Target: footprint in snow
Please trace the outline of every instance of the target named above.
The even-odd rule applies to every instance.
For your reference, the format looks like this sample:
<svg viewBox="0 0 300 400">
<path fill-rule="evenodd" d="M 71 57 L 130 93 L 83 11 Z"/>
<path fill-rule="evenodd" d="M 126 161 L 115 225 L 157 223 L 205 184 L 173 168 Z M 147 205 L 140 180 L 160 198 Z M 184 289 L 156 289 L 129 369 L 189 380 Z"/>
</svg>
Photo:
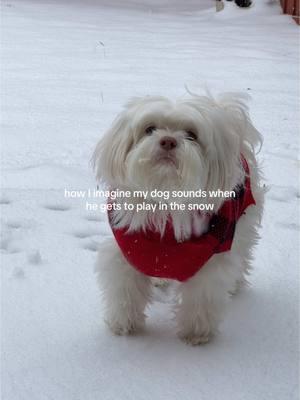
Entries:
<svg viewBox="0 0 300 400">
<path fill-rule="evenodd" d="M 18 229 L 22 228 L 22 224 L 20 222 L 16 221 L 10 221 L 6 223 L 7 227 L 14 230 L 14 229 Z"/>
<path fill-rule="evenodd" d="M 43 208 L 53 211 L 67 211 L 71 209 L 72 208 L 68 205 L 64 204 L 47 204 L 43 206 L 45 207 Z"/>
<path fill-rule="evenodd" d="M 93 222 L 102 222 L 104 219 L 104 215 L 101 213 L 97 213 L 99 214 L 90 214 L 84 217 L 87 220 Z"/>
<path fill-rule="evenodd" d="M 295 150 L 291 151 L 291 150 L 286 154 L 282 152 L 268 151 L 266 151 L 266 154 L 268 154 L 274 157 L 281 158 L 281 159 L 285 159 L 289 160 L 296 161 L 297 152 L 294 151 Z M 294 158 L 293 156 L 292 152 L 293 152 L 294 152 Z"/>
<path fill-rule="evenodd" d="M 98 250 L 99 243 L 98 243 L 94 241 L 90 241 L 84 245 L 83 248 L 90 251 L 95 252 L 99 251 Z"/>
<path fill-rule="evenodd" d="M 8 233 L 4 233 L 0 241 L 0 250 L 1 250 L 6 253 L 11 254 L 17 253 L 21 251 L 21 249 L 16 243 L 13 239 L 11 235 Z"/>
<path fill-rule="evenodd" d="M 4 195 L 3 194 L 0 198 L 0 205 L 7 205 L 11 204 L 11 202 L 8 197 L 7 197 Z"/>
<path fill-rule="evenodd" d="M 268 197 L 269 199 L 279 202 L 283 202 L 281 203 L 287 202 L 287 201 L 286 197 L 275 195 L 270 194 Z"/>
<path fill-rule="evenodd" d="M 99 231 L 97 230 L 93 230 L 88 229 L 84 230 L 81 230 L 73 233 L 73 236 L 80 239 L 85 239 L 93 236 L 97 236 L 99 235 Z"/>
<path fill-rule="evenodd" d="M 1 232 L 0 249 L 7 253 L 17 253 L 22 251 L 22 236 L 35 226 L 35 222 L 29 219 L 27 220 L 9 219 L 3 223 L 3 228 Z"/>
<path fill-rule="evenodd" d="M 298 224 L 294 223 L 277 223 L 277 225 L 285 229 L 297 231 L 300 231 L 300 226 Z"/>
<path fill-rule="evenodd" d="M 38 265 L 42 263 L 42 258 L 40 253 L 39 250 L 34 250 L 36 251 L 32 251 L 29 255 L 28 253 L 27 259 L 30 264 L 34 265 Z"/>
<path fill-rule="evenodd" d="M 267 194 L 267 197 L 272 200 L 279 202 L 288 202 L 294 199 L 295 198 L 299 198 L 299 192 L 295 187 L 291 186 L 283 186 L 276 185 L 272 186 Z"/>
<path fill-rule="evenodd" d="M 24 270 L 20 267 L 15 267 L 12 274 L 14 278 L 18 279 L 19 280 L 23 279 L 25 278 L 25 274 Z"/>
</svg>

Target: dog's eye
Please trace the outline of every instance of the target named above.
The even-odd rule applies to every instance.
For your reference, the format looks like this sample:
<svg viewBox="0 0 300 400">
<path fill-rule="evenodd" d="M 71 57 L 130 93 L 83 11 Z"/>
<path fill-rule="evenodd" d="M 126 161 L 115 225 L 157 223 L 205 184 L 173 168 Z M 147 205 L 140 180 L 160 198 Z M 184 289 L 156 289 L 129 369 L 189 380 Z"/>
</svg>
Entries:
<svg viewBox="0 0 300 400">
<path fill-rule="evenodd" d="M 156 127 L 152 125 L 150 126 L 145 129 L 145 132 L 147 135 L 151 135 L 156 129 Z"/>
<path fill-rule="evenodd" d="M 197 141 L 198 138 L 196 133 L 191 130 L 187 130 L 186 133 L 186 139 L 192 141 Z"/>
</svg>

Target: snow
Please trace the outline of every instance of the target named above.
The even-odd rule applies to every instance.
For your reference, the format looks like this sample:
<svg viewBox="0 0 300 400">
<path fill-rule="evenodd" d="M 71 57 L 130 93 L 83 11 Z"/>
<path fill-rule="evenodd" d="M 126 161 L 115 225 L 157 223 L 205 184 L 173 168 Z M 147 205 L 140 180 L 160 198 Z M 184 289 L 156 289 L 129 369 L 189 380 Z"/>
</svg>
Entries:
<svg viewBox="0 0 300 400">
<path fill-rule="evenodd" d="M 215 13 L 213 1 L 105 0 L 69 1 L 3 0 L 1 4 L 2 116 L 2 192 L 0 200 L 2 227 L 1 233 L 2 289 L 2 398 L 6 400 L 125 399 L 254 400 L 298 400 L 299 280 L 298 272 L 299 204 L 298 120 L 298 27 L 290 17 L 282 14 L 277 1 L 257 1 L 251 9 L 240 9 L 228 1 L 223 12 Z M 184 84 L 197 93 L 205 85 L 216 91 L 239 90 L 252 94 L 251 112 L 255 124 L 264 136 L 264 146 L 260 155 L 269 189 L 260 243 L 255 254 L 255 266 L 251 279 L 252 286 L 234 298 L 218 337 L 205 347 L 189 348 L 177 339 L 171 313 L 172 299 L 168 289 L 156 288 L 156 300 L 148 312 L 147 330 L 142 335 L 126 338 L 112 337 L 102 320 L 102 304 L 93 271 L 98 243 L 111 234 L 104 215 L 85 211 L 85 200 L 64 198 L 64 190 L 83 190 L 96 187 L 89 162 L 94 145 L 128 98 L 135 95 L 156 94 L 179 96 L 185 93 Z"/>
</svg>

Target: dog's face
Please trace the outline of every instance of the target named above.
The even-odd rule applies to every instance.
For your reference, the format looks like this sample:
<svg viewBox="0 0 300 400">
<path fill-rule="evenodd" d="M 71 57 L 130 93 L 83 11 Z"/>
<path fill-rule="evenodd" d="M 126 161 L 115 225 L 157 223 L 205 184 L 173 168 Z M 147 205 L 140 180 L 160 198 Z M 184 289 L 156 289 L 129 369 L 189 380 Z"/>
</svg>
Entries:
<svg viewBox="0 0 300 400">
<path fill-rule="evenodd" d="M 150 190 L 154 189 L 165 190 L 194 189 L 201 187 L 204 183 L 202 173 L 204 166 L 204 159 L 205 137 L 201 137 L 199 129 L 199 118 L 196 112 L 186 105 L 178 106 L 163 98 L 148 98 L 135 102 L 136 109 L 130 117 L 128 139 L 130 143 L 124 161 L 124 173 L 125 181 L 132 187 Z"/>
<path fill-rule="evenodd" d="M 240 153 L 243 140 L 243 132 L 249 124 L 247 117 L 245 105 L 237 97 L 218 103 L 208 97 L 194 96 L 188 99 L 173 102 L 163 97 L 148 97 L 134 99 L 127 104 L 124 111 L 117 117 L 112 127 L 98 144 L 94 154 L 94 161 L 97 172 L 97 176 L 113 188 L 129 188 L 133 190 L 151 190 L 155 189 L 164 190 L 230 190 L 241 180 Z"/>
</svg>

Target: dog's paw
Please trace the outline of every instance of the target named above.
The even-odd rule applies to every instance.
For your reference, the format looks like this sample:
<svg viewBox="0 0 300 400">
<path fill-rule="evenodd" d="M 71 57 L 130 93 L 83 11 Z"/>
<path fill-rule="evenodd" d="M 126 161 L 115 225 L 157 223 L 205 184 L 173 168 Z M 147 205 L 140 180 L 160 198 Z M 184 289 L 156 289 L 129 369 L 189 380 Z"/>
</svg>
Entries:
<svg viewBox="0 0 300 400">
<path fill-rule="evenodd" d="M 209 342 L 212 336 L 211 334 L 205 334 L 201 335 L 201 334 L 192 333 L 186 334 L 188 333 L 181 334 L 179 333 L 178 335 L 181 340 L 185 343 L 191 346 L 196 346 L 205 344 Z"/>
<path fill-rule="evenodd" d="M 113 334 L 120 336 L 124 336 L 132 334 L 136 332 L 136 328 L 133 326 L 127 325 L 129 326 L 124 326 L 117 324 L 113 324 L 115 325 L 108 324 L 110 329 Z"/>
<path fill-rule="evenodd" d="M 104 322 L 106 322 L 108 326 L 112 333 L 118 336 L 125 336 L 134 334 L 144 329 L 144 321 L 140 321 L 138 322 L 130 320 L 119 322 L 121 321 L 111 321 L 107 320 Z"/>
</svg>

